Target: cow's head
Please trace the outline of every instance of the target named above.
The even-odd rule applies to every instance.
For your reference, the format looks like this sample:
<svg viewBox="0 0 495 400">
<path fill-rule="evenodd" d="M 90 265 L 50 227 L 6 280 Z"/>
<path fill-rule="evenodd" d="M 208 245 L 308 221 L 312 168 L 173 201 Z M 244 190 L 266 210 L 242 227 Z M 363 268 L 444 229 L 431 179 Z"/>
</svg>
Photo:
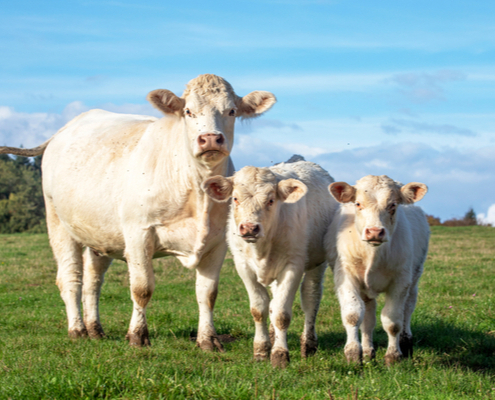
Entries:
<svg viewBox="0 0 495 400">
<path fill-rule="evenodd" d="M 378 246 L 389 240 L 395 229 L 397 208 L 402 204 L 410 204 L 422 199 L 428 190 L 426 184 L 415 182 L 409 183 L 403 186 L 384 175 L 380 176 L 369 175 L 357 181 L 356 185 L 352 186 L 344 182 L 334 182 L 329 186 L 329 190 L 332 195 L 338 202 L 343 203 L 353 202 L 355 205 L 355 226 L 363 241 L 367 242 L 373 246 Z"/>
<path fill-rule="evenodd" d="M 279 215 L 281 203 L 294 203 L 300 200 L 307 192 L 307 186 L 302 182 L 295 179 L 280 180 L 267 168 L 245 167 L 231 177 L 215 176 L 205 180 L 203 184 L 204 191 L 214 200 L 218 202 L 225 202 L 233 197 L 232 211 L 236 226 L 237 234 L 247 242 L 254 243 L 264 236 L 270 231 Z"/>
<path fill-rule="evenodd" d="M 213 167 L 230 155 L 234 139 L 234 125 L 236 117 L 247 118 L 257 117 L 272 107 L 276 103 L 276 98 L 272 93 L 264 91 L 255 91 L 241 98 L 237 96 L 229 83 L 221 77 L 209 74 L 204 74 L 190 81 L 187 85 L 182 97 L 177 96 L 169 90 L 160 89 L 150 92 L 147 97 L 153 106 L 166 114 L 173 114 L 184 119 L 187 129 L 191 152 L 194 157 L 209 167 Z"/>
</svg>

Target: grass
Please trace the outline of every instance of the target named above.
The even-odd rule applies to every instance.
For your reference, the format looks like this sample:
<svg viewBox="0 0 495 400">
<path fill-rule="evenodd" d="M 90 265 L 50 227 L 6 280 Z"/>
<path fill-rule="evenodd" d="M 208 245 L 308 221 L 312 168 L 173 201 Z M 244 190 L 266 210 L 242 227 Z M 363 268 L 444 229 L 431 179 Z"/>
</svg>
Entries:
<svg viewBox="0 0 495 400">
<path fill-rule="evenodd" d="M 116 261 L 109 269 L 102 292 L 101 317 L 107 338 L 99 341 L 85 340 L 71 341 L 67 336 L 65 309 L 55 283 L 56 268 L 45 234 L 0 235 L 0 399 L 72 399 L 77 398 L 148 399 L 330 399 L 442 399 L 495 398 L 495 229 L 484 227 L 434 227 L 427 261 L 412 326 L 416 346 L 414 357 L 388 369 L 383 363 L 387 339 L 379 324 L 376 331 L 377 360 L 360 366 L 346 364 L 343 352 L 345 337 L 330 270 L 327 274 L 324 297 L 318 318 L 319 350 L 313 358 L 301 359 L 298 338 L 304 324 L 299 299 L 294 306 L 294 318 L 289 330 L 290 366 L 284 370 L 272 369 L 269 363 L 257 363 L 252 361 L 252 341 L 255 329 L 249 310 L 247 294 L 230 258 L 224 262 L 215 314 L 217 333 L 231 336 L 236 340 L 224 343 L 226 354 L 201 352 L 190 339 L 197 327 L 198 312 L 194 291 L 195 273 L 182 267 L 173 259 L 160 259 L 155 264 L 157 286 L 147 313 L 152 346 L 148 348 L 130 348 L 124 339 L 132 310 L 126 264 Z"/>
</svg>

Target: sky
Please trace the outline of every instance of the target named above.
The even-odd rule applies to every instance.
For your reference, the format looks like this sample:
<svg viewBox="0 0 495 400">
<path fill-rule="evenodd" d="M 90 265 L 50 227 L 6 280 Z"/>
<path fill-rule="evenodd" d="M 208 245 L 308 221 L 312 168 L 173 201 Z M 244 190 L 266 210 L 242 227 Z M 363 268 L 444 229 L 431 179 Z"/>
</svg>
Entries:
<svg viewBox="0 0 495 400">
<path fill-rule="evenodd" d="M 228 80 L 240 97 L 254 90 L 266 90 L 276 94 L 279 103 L 259 119 L 237 122 L 233 158 L 237 170 L 246 165 L 267 166 L 286 160 L 295 153 L 320 164 L 338 181 L 354 182 L 367 174 L 386 175 L 403 183 L 418 181 L 428 185 L 430 191 L 420 203 L 425 212 L 443 219 L 460 218 L 472 207 L 483 221 L 495 223 L 495 4 L 492 0 L 466 1 L 363 1 L 315 0 L 187 1 L 31 1 L 3 2 L 0 20 L 0 145 L 32 147 L 44 141 L 80 112 L 100 107 L 109 111 L 160 116 L 144 99 L 149 91 L 162 88 L 181 95 L 187 82 L 202 73 L 213 73 Z"/>
</svg>

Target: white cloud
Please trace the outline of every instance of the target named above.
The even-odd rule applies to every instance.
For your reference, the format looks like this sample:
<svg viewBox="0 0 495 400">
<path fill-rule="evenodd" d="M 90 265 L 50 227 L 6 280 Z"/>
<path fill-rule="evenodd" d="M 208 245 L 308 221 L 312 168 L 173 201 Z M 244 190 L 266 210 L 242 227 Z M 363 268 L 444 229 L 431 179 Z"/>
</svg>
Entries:
<svg viewBox="0 0 495 400">
<path fill-rule="evenodd" d="M 481 213 L 477 214 L 477 219 L 479 223 L 484 224 L 489 224 L 495 227 L 495 204 L 492 204 L 488 209 L 488 210 L 487 214 Z"/>
</svg>

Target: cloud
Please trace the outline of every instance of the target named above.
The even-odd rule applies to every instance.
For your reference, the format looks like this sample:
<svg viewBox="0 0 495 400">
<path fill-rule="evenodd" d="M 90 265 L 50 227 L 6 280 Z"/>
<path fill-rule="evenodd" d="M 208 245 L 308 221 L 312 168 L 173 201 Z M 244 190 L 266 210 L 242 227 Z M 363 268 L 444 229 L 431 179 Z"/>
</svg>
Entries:
<svg viewBox="0 0 495 400">
<path fill-rule="evenodd" d="M 420 134 L 427 134 L 431 133 L 443 135 L 453 135 L 468 136 L 472 137 L 476 136 L 476 133 L 469 129 L 461 128 L 448 124 L 435 124 L 403 119 L 397 119 L 393 118 L 389 123 L 381 125 L 381 128 L 384 133 L 391 135 L 397 135 L 405 130 L 409 133 Z"/>
<path fill-rule="evenodd" d="M 294 132 L 303 131 L 303 130 L 298 124 L 294 123 L 286 123 L 282 121 L 278 120 L 268 119 L 265 118 L 261 119 L 249 119 L 243 120 L 236 124 L 236 132 L 243 134 L 248 134 L 256 130 L 265 129 L 275 129 L 279 130 L 283 129 L 287 129 Z"/>
<path fill-rule="evenodd" d="M 14 108 L 4 106 L 0 106 L 0 146 L 6 145 L 16 147 L 22 145 L 27 148 L 36 146 L 42 143 L 52 136 L 68 122 L 78 115 L 91 109 L 78 100 L 67 105 L 61 113 L 32 113 L 16 112 Z M 141 105 L 131 104 L 116 105 L 109 103 L 100 106 L 99 108 L 109 111 L 120 113 L 142 114 L 160 116 L 159 112 L 155 110 L 148 104 Z"/>
<path fill-rule="evenodd" d="M 477 214 L 477 217 L 478 223 L 483 224 L 489 224 L 495 227 L 495 204 L 492 204 L 488 209 L 488 210 L 487 214 L 481 213 Z"/>
<path fill-rule="evenodd" d="M 466 80 L 467 76 L 464 72 L 452 70 L 441 70 L 433 73 L 425 72 L 412 72 L 395 74 L 385 81 L 398 85 L 398 91 L 408 99 L 416 103 L 424 103 L 436 100 L 445 100 L 445 91 L 443 87 L 444 84 L 457 81 Z"/>
</svg>

